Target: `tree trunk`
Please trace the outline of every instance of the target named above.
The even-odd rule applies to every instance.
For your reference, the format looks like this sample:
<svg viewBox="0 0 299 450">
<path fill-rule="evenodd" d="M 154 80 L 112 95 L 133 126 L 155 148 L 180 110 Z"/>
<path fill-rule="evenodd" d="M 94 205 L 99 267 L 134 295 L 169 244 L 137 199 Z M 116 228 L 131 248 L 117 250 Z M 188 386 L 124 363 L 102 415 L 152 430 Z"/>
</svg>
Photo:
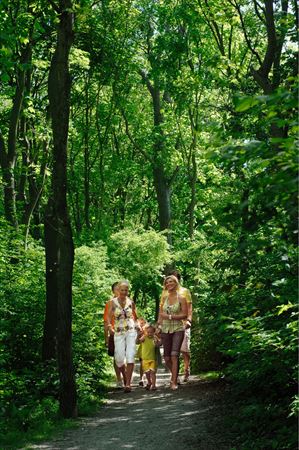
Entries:
<svg viewBox="0 0 299 450">
<path fill-rule="evenodd" d="M 57 300 L 57 352 L 60 381 L 60 409 L 63 417 L 75 417 L 77 413 L 76 390 L 72 357 L 72 333 L 71 329 L 72 319 L 72 279 L 74 252 L 72 234 L 67 205 L 67 142 L 69 122 L 70 102 L 70 90 L 71 84 L 68 65 L 69 53 L 73 40 L 73 15 L 72 10 L 73 6 L 71 0 L 59 0 L 59 11 L 60 9 L 56 48 L 51 63 L 48 85 L 49 100 L 53 134 L 53 167 L 52 186 L 54 221 L 56 227 L 53 245 L 56 260 Z"/>
<path fill-rule="evenodd" d="M 200 99 L 198 95 L 196 95 L 195 110 L 193 113 L 191 107 L 189 109 L 189 114 L 191 129 L 192 136 L 192 140 L 189 153 L 187 158 L 188 162 L 188 172 L 189 181 L 191 192 L 191 197 L 190 202 L 188 206 L 188 225 L 189 237 L 193 238 L 194 233 L 195 211 L 197 200 L 196 196 L 197 170 L 196 152 L 197 146 L 197 139 L 199 128 L 199 101 Z"/>
<path fill-rule="evenodd" d="M 46 308 L 43 334 L 42 353 L 42 360 L 45 362 L 55 358 L 56 356 L 57 319 L 57 260 L 56 237 L 57 224 L 54 215 L 54 207 L 52 199 L 50 198 L 47 205 L 45 214 L 44 227 L 45 250 L 46 254 Z"/>
<path fill-rule="evenodd" d="M 89 230 L 90 226 L 90 158 L 89 137 L 89 131 L 90 125 L 89 116 L 90 112 L 89 99 L 88 91 L 89 93 L 89 83 L 87 79 L 85 89 L 85 99 L 86 103 L 85 112 L 84 140 L 84 209 L 85 225 Z"/>
<path fill-rule="evenodd" d="M 170 231 L 171 226 L 171 210 L 170 197 L 171 193 L 167 178 L 166 178 L 164 169 L 162 165 L 156 165 L 154 162 L 153 171 L 154 184 L 155 188 L 157 197 L 159 213 L 159 223 L 161 231 L 168 230 Z M 170 245 L 172 241 L 170 232 L 167 232 L 167 239 Z"/>
<path fill-rule="evenodd" d="M 3 136 L 0 134 L 0 162 L 3 174 L 4 188 L 4 210 L 6 220 L 16 228 L 18 228 L 18 224 L 16 203 L 15 177 L 14 173 L 17 156 L 17 149 L 16 145 L 17 141 L 18 128 L 22 107 L 24 97 L 26 76 L 26 70 L 22 67 L 17 68 L 17 84 L 10 116 L 7 146 L 7 151 Z M 32 51 L 31 44 L 29 44 L 21 50 L 20 65 L 28 64 L 31 60 Z"/>
<path fill-rule="evenodd" d="M 167 235 L 167 240 L 170 245 L 172 244 L 171 227 L 171 190 L 169 181 L 166 175 L 163 160 L 164 136 L 161 127 L 164 121 L 163 115 L 161 109 L 161 94 L 159 88 L 151 84 L 147 77 L 143 74 L 142 74 L 152 98 L 153 110 L 154 126 L 156 130 L 155 134 L 154 149 L 153 170 L 154 185 L 155 187 L 158 205 L 159 215 L 159 223 L 161 231 L 168 230 Z"/>
<path fill-rule="evenodd" d="M 197 201 L 196 197 L 196 193 L 197 171 L 197 166 L 195 152 L 195 148 L 197 147 L 194 147 L 193 152 L 191 158 L 191 173 L 189 174 L 191 193 L 191 197 L 189 205 L 189 221 L 188 225 L 189 237 L 193 239 L 194 233 L 195 210 L 195 209 Z"/>
</svg>

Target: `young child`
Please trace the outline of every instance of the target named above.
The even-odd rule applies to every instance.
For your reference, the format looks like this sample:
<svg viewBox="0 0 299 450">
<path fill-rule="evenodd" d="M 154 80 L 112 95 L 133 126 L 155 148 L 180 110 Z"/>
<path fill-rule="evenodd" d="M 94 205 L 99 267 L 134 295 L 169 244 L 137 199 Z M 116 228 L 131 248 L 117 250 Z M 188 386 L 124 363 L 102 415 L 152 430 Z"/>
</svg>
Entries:
<svg viewBox="0 0 299 450">
<path fill-rule="evenodd" d="M 144 329 L 144 334 L 139 339 L 141 351 L 142 364 L 143 370 L 147 379 L 147 383 L 146 390 L 156 390 L 156 371 L 157 367 L 156 358 L 156 347 L 161 345 L 161 340 L 155 334 L 155 326 L 148 324 Z"/>
<path fill-rule="evenodd" d="M 141 345 L 139 345 L 137 350 L 136 355 L 138 357 L 140 365 L 140 373 L 139 371 L 140 377 L 139 382 L 139 386 L 143 387 L 144 386 L 143 377 L 144 374 L 142 364 L 141 349 Z M 138 340 L 143 336 L 144 332 L 144 328 L 146 325 L 147 324 L 145 319 L 143 318 L 139 318 L 138 321 L 139 330 L 137 339 L 137 343 L 141 342 Z"/>
</svg>

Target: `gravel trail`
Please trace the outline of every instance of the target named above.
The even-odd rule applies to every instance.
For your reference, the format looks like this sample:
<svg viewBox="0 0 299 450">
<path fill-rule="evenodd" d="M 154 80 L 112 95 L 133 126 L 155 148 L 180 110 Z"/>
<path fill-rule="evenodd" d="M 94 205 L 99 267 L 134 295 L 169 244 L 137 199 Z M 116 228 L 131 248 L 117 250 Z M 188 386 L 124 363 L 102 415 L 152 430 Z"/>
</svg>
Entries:
<svg viewBox="0 0 299 450">
<path fill-rule="evenodd" d="M 186 450 L 190 449 L 211 450 L 228 450 L 233 448 L 227 440 L 228 433 L 224 430 L 223 418 L 227 410 L 224 399 L 226 387 L 221 383 L 212 383 L 201 381 L 197 376 L 191 376 L 189 382 L 180 386 L 177 391 L 171 391 L 168 386 L 169 374 L 163 369 L 159 369 L 157 379 L 158 391 L 149 391 L 137 385 L 138 378 L 136 372 L 134 378 L 133 389 L 131 393 L 125 393 L 121 390 L 111 389 L 106 403 L 95 416 L 80 419 L 80 426 L 76 429 L 66 431 L 51 442 L 30 446 L 30 449 L 51 450 L 115 450 L 119 449 L 166 450 Z"/>
</svg>

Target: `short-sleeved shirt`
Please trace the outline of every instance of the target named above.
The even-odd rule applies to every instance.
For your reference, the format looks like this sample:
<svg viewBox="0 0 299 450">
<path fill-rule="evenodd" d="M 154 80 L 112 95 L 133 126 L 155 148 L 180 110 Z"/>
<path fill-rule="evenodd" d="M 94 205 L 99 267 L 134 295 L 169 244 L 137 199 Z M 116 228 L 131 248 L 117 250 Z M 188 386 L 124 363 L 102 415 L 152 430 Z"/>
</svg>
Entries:
<svg viewBox="0 0 299 450">
<path fill-rule="evenodd" d="M 156 347 L 155 343 L 154 338 L 150 338 L 147 336 L 146 335 L 144 340 L 140 345 L 140 349 L 141 359 L 144 360 L 155 360 L 156 358 Z"/>
</svg>

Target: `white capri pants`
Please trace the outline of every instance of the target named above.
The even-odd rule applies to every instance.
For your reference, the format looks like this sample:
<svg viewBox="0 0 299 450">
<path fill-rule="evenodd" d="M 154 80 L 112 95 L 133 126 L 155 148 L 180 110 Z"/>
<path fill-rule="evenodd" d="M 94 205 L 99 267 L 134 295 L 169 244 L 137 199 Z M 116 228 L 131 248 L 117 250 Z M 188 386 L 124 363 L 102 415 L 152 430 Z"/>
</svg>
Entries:
<svg viewBox="0 0 299 450">
<path fill-rule="evenodd" d="M 125 363 L 134 363 L 135 359 L 136 345 L 136 340 L 137 334 L 135 330 L 131 330 L 125 332 L 121 334 L 114 335 L 114 341 L 115 347 L 114 356 L 117 367 L 122 367 Z"/>
</svg>

